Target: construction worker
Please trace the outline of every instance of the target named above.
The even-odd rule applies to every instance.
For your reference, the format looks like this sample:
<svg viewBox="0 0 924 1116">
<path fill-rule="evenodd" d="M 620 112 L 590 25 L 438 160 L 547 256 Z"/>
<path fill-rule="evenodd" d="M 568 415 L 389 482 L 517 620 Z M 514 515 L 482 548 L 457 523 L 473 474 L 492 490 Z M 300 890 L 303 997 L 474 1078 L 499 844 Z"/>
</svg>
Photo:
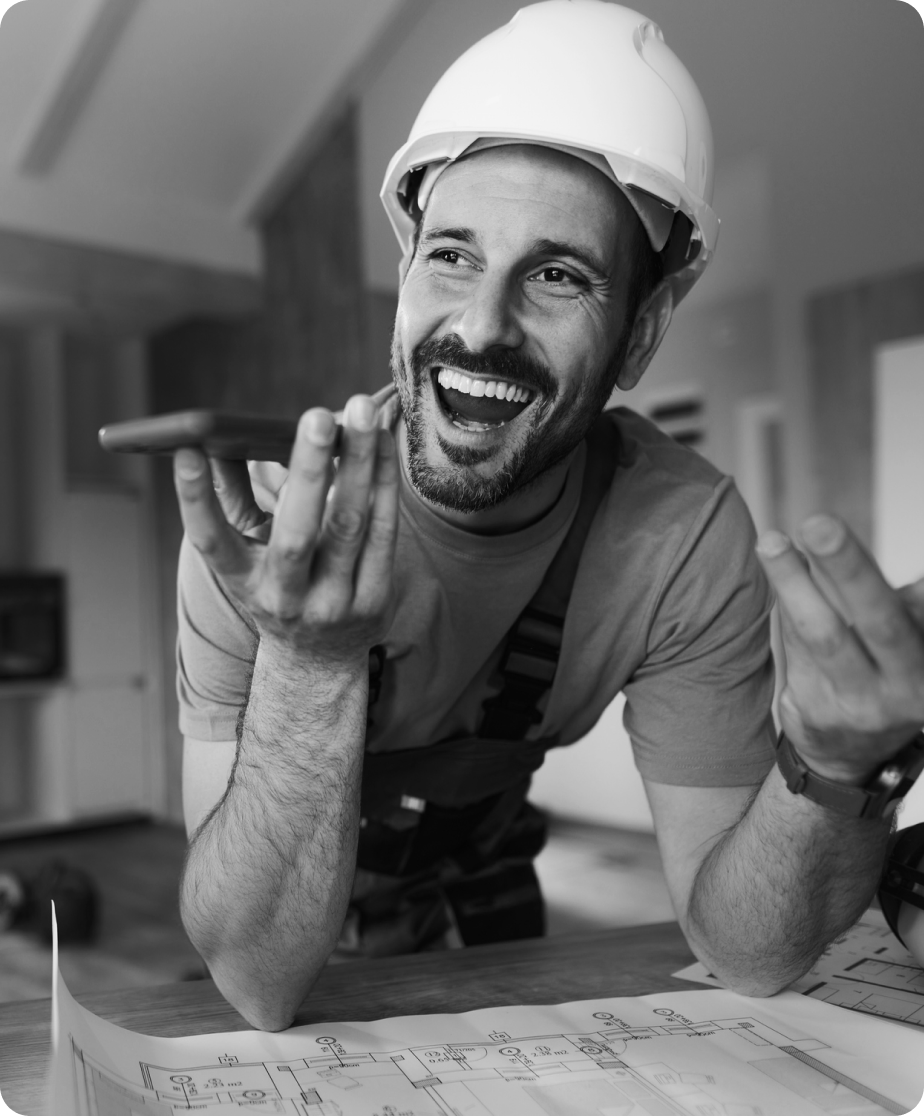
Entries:
<svg viewBox="0 0 924 1116">
<path fill-rule="evenodd" d="M 180 680 L 189 853 L 181 894 L 185 926 L 226 997 L 257 1027 L 286 1027 L 332 950 L 370 955 L 541 934 L 544 916 L 531 860 L 543 842 L 542 821 L 525 796 L 547 749 L 579 740 L 621 690 L 637 766 L 645 780 L 674 909 L 694 952 L 733 989 L 769 995 L 800 975 L 869 902 L 883 867 L 893 808 L 924 762 L 918 731 L 924 720 L 923 587 L 893 592 L 844 525 L 823 515 L 803 526 L 806 561 L 787 537 L 772 531 L 755 547 L 750 520 L 730 480 L 624 407 L 603 413 L 613 390 L 634 387 L 657 349 L 677 304 L 710 263 L 719 226 L 711 207 L 713 155 L 707 112 L 692 80 L 650 19 L 602 0 L 549 0 L 529 7 L 462 56 L 437 84 L 386 175 L 382 197 L 404 252 L 392 357 L 394 385 L 347 402 L 336 468 L 334 415 L 318 407 L 303 414 L 289 470 L 211 463 L 193 449 L 176 455 L 176 482 L 186 533 L 180 568 Z M 788 665 L 779 744 L 771 722 L 770 579 L 780 599 Z"/>
</svg>

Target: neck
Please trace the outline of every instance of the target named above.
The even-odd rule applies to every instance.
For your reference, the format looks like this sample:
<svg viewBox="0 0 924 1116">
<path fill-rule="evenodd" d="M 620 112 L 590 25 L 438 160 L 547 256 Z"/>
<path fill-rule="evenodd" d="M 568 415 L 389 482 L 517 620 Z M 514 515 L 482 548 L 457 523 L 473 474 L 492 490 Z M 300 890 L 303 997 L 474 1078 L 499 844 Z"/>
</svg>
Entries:
<svg viewBox="0 0 924 1116">
<path fill-rule="evenodd" d="M 478 535 L 498 535 L 510 533 L 523 529 L 538 521 L 554 507 L 562 492 L 575 451 L 497 506 L 476 512 L 464 512 L 447 509 L 428 500 L 419 493 L 415 493 L 440 519 L 454 526 Z M 405 424 L 401 421 L 398 432 L 398 445 L 404 468 L 407 476 L 408 455 Z"/>
</svg>

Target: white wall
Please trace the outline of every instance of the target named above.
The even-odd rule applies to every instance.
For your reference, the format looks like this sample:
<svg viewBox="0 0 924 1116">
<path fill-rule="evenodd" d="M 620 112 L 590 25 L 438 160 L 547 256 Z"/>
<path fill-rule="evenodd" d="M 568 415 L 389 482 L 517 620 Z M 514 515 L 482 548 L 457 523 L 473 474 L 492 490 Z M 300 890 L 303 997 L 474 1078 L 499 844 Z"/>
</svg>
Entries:
<svg viewBox="0 0 924 1116">
<path fill-rule="evenodd" d="M 622 724 L 625 699 L 621 695 L 610 704 L 589 734 L 572 746 L 550 750 L 543 765 L 534 777 L 530 800 L 558 816 L 634 830 L 653 832 L 654 826 L 643 783 L 634 763 L 629 737 Z"/>
</svg>

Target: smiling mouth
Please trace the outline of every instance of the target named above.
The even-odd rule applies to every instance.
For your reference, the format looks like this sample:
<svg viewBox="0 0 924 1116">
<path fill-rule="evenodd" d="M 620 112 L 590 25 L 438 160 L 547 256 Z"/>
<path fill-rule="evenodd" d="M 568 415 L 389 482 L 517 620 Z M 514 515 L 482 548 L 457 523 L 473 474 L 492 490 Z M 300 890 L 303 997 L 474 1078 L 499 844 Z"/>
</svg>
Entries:
<svg viewBox="0 0 924 1116">
<path fill-rule="evenodd" d="M 437 396 L 444 410 L 454 425 L 464 430 L 478 432 L 500 427 L 518 416 L 535 399 L 535 392 L 531 389 L 502 380 L 486 380 L 446 368 L 434 368 L 434 384 Z"/>
</svg>

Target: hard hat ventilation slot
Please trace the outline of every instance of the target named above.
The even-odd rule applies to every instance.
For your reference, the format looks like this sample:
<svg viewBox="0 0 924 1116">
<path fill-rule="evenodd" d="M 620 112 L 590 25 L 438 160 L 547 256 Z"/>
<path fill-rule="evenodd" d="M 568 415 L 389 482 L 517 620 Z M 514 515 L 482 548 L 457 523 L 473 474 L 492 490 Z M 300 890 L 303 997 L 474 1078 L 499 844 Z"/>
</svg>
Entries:
<svg viewBox="0 0 924 1116">
<path fill-rule="evenodd" d="M 420 186 L 427 169 L 427 164 L 410 169 L 404 177 L 398 189 L 398 196 L 403 209 L 415 220 L 419 218 L 421 214 L 417 201 Z"/>
</svg>

